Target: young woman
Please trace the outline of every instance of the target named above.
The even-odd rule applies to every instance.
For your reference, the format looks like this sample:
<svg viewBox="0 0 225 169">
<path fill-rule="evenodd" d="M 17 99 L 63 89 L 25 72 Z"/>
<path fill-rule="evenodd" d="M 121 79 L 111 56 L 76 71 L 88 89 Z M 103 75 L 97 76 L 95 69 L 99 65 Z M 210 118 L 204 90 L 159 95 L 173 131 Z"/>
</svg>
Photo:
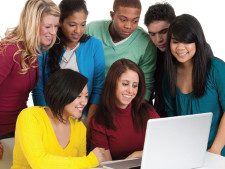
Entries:
<svg viewBox="0 0 225 169">
<path fill-rule="evenodd" d="M 89 118 L 95 111 L 96 107 L 100 100 L 100 96 L 104 80 L 105 74 L 105 61 L 103 49 L 101 42 L 97 39 L 89 36 L 84 33 L 86 26 L 86 21 L 88 13 L 86 6 L 85 0 L 62 0 L 59 6 L 61 12 L 60 21 L 60 26 L 57 35 L 59 39 L 50 50 L 45 53 L 44 55 L 39 57 L 39 62 L 42 64 L 42 68 L 40 70 L 40 79 L 37 86 L 33 92 L 34 105 L 47 106 L 43 96 L 43 87 L 47 80 L 50 74 L 61 68 L 69 68 L 78 71 L 86 77 L 88 78 L 88 84 L 87 84 L 89 93 L 88 100 L 88 104 L 84 112 L 85 117 L 88 113 L 87 124 L 89 123 Z"/>
<path fill-rule="evenodd" d="M 224 147 L 225 141 L 225 114 L 224 116 L 225 108 L 225 63 L 221 60 L 212 56 L 210 56 L 209 51 L 202 28 L 198 20 L 194 17 L 188 14 L 184 14 L 177 17 L 170 27 L 168 34 L 168 39 L 165 62 L 166 75 L 163 80 L 163 92 L 166 105 L 166 110 L 169 116 L 193 114 L 209 112 L 213 112 L 213 116 L 209 138 L 208 143 L 209 152 L 225 155 L 225 151 Z"/>
<path fill-rule="evenodd" d="M 159 118 L 153 107 L 146 102 L 144 98 L 145 92 L 145 82 L 144 75 L 141 69 L 133 62 L 127 59 L 120 59 L 112 64 L 106 77 L 102 92 L 101 102 L 94 118 L 92 119 L 91 126 L 92 144 L 96 147 L 101 147 L 106 149 L 106 160 L 112 160 L 128 158 L 139 158 L 142 156 L 142 152 L 144 143 L 145 132 L 148 119 L 153 118 Z"/>
<path fill-rule="evenodd" d="M 104 160 L 104 156 L 105 150 L 101 148 L 96 148 L 86 157 L 86 128 L 80 120 L 84 108 L 87 103 L 88 92 L 87 85 L 86 86 L 88 79 L 79 73 L 69 69 L 63 69 L 54 73 L 49 79 L 45 86 L 44 95 L 46 102 L 49 107 L 31 107 L 23 110 L 18 117 L 16 125 L 15 140 L 15 145 L 13 155 L 13 164 L 12 169 L 30 168 L 37 169 L 35 168 L 62 169 L 72 169 L 89 168 L 94 167 Z"/>
<path fill-rule="evenodd" d="M 29 93 L 36 85 L 39 77 L 38 64 L 38 53 L 42 49 L 46 49 L 51 46 L 55 41 L 56 33 L 58 28 L 60 12 L 58 6 L 50 0 L 27 0 L 21 14 L 20 18 L 19 23 L 16 27 L 12 29 L 8 29 L 5 34 L 5 38 L 1 39 L 0 44 L 0 114 L 0 139 L 14 136 L 15 127 L 16 121 L 18 115 L 21 110 L 27 107 L 26 103 L 28 99 Z M 0 159 L 2 152 L 0 149 Z"/>
</svg>

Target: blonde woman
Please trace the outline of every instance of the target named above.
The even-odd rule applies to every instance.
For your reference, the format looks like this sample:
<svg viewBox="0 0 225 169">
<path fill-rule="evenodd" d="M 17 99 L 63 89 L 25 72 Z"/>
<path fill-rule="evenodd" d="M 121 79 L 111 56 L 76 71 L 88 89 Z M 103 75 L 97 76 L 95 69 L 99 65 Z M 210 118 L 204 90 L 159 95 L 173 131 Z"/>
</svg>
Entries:
<svg viewBox="0 0 225 169">
<path fill-rule="evenodd" d="M 21 110 L 27 107 L 26 103 L 30 92 L 36 85 L 39 77 L 38 64 L 38 53 L 43 49 L 48 49 L 54 44 L 58 27 L 60 12 L 57 6 L 53 1 L 49 0 L 27 0 L 21 14 L 19 24 L 14 28 L 6 30 L 5 37 L 0 42 L 0 114 L 0 140 L 9 137 L 13 137 L 14 135 L 16 120 L 18 115 Z M 1 148 L 0 155 L 0 160 L 3 153 L 1 153 L 3 148 Z"/>
</svg>

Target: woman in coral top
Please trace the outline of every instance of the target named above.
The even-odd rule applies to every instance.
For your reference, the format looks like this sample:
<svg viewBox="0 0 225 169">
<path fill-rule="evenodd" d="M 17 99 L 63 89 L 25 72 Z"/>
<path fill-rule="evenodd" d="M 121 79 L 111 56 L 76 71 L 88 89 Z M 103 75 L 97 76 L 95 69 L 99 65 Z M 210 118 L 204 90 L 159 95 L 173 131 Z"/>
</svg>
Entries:
<svg viewBox="0 0 225 169">
<path fill-rule="evenodd" d="M 96 148 L 86 156 L 86 128 L 80 120 L 81 119 L 83 110 L 87 102 L 88 95 L 87 84 L 88 79 L 79 73 L 69 69 L 61 69 L 53 74 L 49 79 L 45 86 L 44 93 L 45 100 L 49 107 L 31 107 L 23 110 L 18 117 L 16 125 L 15 140 L 15 145 L 13 155 L 13 165 L 11 169 L 21 169 L 25 168 L 40 169 L 76 169 L 96 167 L 101 162 L 104 160 L 105 149 L 100 148 Z"/>
<path fill-rule="evenodd" d="M 106 160 L 112 160 L 128 158 L 139 158 L 142 156 L 147 120 L 153 118 L 159 118 L 159 115 L 155 111 L 153 107 L 146 102 L 144 98 L 145 92 L 145 82 L 144 75 L 142 71 L 137 64 L 127 59 L 121 59 L 113 63 L 108 73 L 103 87 L 100 106 L 95 115 L 92 119 L 91 123 L 91 127 L 92 143 L 94 147 L 101 147 L 106 149 Z"/>
</svg>

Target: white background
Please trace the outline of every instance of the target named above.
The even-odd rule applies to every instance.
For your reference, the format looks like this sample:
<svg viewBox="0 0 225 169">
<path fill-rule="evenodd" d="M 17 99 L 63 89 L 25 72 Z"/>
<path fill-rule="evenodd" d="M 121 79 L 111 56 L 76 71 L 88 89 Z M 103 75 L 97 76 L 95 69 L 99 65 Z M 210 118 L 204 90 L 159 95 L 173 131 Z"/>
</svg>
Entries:
<svg viewBox="0 0 225 169">
<path fill-rule="evenodd" d="M 223 0 L 167 0 L 174 8 L 177 16 L 181 14 L 186 13 L 190 14 L 196 17 L 200 22 L 203 28 L 207 42 L 209 43 L 212 49 L 215 56 L 224 60 L 225 62 L 225 56 L 224 54 L 225 44 L 223 40 L 225 40 L 225 10 L 222 4 Z M 17 25 L 19 20 L 20 14 L 24 5 L 27 0 L 0 0 L 0 36 L 3 37 L 5 32 L 7 28 L 13 27 Z M 112 10 L 113 0 L 86 0 L 89 13 L 87 22 L 104 19 L 110 19 L 110 10 Z M 144 16 L 149 6 L 162 1 L 150 0 L 141 0 L 142 6 L 142 10 L 141 17 L 139 22 L 139 26 L 140 26 L 147 30 L 144 24 Z M 28 106 L 32 106 L 33 104 L 31 99 L 29 97 Z M 53 0 L 58 6 L 61 0 Z"/>
</svg>

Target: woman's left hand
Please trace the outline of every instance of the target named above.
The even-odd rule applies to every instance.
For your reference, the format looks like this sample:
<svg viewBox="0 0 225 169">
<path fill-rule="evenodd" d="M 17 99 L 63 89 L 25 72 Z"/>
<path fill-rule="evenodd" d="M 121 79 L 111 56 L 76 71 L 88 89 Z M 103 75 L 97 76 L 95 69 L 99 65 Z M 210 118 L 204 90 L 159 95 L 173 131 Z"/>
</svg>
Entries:
<svg viewBox="0 0 225 169">
<path fill-rule="evenodd" d="M 4 151 L 3 146 L 0 140 L 0 160 L 2 160 L 3 154 L 3 149 Z"/>
<path fill-rule="evenodd" d="M 141 158 L 143 153 L 143 151 L 138 151 L 134 152 L 127 157 L 126 159 L 139 158 Z"/>
</svg>

